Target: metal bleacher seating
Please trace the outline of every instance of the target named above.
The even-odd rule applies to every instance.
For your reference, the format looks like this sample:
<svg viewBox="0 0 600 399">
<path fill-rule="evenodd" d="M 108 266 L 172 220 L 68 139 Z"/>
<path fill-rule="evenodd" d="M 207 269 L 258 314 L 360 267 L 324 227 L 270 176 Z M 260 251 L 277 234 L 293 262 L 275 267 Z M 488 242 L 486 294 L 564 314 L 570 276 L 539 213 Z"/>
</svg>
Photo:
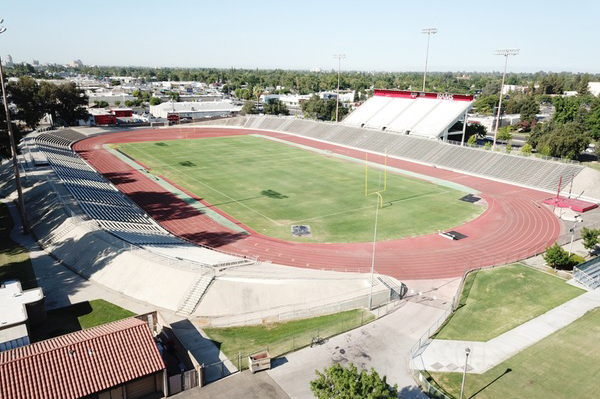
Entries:
<svg viewBox="0 0 600 399">
<path fill-rule="evenodd" d="M 271 130 L 303 136 L 335 144 L 381 153 L 387 152 L 389 155 L 438 167 L 505 181 L 550 191 L 556 191 L 562 175 L 563 189 L 584 167 L 575 163 L 565 163 L 524 156 L 508 154 L 446 143 L 442 141 L 387 131 L 375 130 L 340 124 L 333 124 L 299 119 L 262 116 L 253 116 L 237 119 L 238 126 L 250 127 L 256 129 Z M 421 118 L 414 116 L 409 120 L 417 123 L 415 129 L 420 126 L 435 125 L 434 116 L 443 111 L 451 113 L 464 112 L 464 108 L 446 101 L 422 100 L 425 104 L 419 114 Z M 413 105 L 406 109 L 411 112 L 416 103 L 413 99 Z M 446 107 L 441 111 L 439 103 Z"/>
</svg>

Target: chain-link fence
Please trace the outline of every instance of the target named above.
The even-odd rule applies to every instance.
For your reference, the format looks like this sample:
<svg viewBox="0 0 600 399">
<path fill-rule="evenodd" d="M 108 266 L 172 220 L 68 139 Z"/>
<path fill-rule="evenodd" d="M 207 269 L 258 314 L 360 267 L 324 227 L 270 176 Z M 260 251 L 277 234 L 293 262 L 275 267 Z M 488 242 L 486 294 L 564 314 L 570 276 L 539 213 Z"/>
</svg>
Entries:
<svg viewBox="0 0 600 399">
<path fill-rule="evenodd" d="M 376 316 L 366 311 L 360 311 L 356 316 L 343 318 L 338 322 L 315 328 L 310 328 L 299 333 L 292 333 L 266 345 L 259 343 L 245 347 L 236 354 L 226 353 L 232 362 L 236 365 L 239 370 L 243 370 L 248 368 L 248 355 L 262 351 L 267 351 L 272 359 L 308 346 L 320 345 L 326 342 L 329 338 L 364 325 L 376 319 Z"/>
</svg>

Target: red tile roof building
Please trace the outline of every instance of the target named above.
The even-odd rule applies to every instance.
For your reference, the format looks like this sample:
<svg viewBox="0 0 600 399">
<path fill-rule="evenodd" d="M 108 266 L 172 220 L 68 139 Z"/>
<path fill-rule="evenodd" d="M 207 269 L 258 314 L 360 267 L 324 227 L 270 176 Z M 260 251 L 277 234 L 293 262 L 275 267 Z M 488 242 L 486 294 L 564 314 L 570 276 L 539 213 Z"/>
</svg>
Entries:
<svg viewBox="0 0 600 399">
<path fill-rule="evenodd" d="M 130 318 L 69 334 L 0 353 L 0 399 L 22 399 L 43 398 L 62 399 L 82 397 L 110 389 L 136 379 L 158 373 L 155 380 L 160 380 L 165 366 L 148 326 L 145 322 L 134 318 Z M 165 391 L 160 386 L 159 391 Z"/>
</svg>

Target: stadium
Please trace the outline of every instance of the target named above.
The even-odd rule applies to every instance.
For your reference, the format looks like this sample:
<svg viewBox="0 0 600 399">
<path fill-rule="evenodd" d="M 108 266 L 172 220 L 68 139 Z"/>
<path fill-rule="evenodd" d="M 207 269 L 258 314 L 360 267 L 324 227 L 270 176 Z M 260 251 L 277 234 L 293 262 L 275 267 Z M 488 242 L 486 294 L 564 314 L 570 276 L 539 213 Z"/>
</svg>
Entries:
<svg viewBox="0 0 600 399">
<path fill-rule="evenodd" d="M 37 132 L 23 139 L 21 146 L 26 213 L 37 242 L 58 261 L 82 277 L 118 293 L 192 320 L 195 325 L 215 327 L 260 324 L 297 319 L 363 307 L 385 313 L 396 308 L 404 296 L 418 298 L 431 281 L 451 281 L 463 278 L 469 270 L 513 263 L 539 254 L 568 233 L 561 209 L 546 203 L 558 199 L 560 191 L 573 193 L 563 206 L 591 208 L 600 198 L 598 173 L 577 163 L 502 153 L 460 145 L 462 132 L 451 129 L 465 118 L 474 98 L 468 96 L 386 90 L 379 90 L 338 125 L 292 117 L 238 116 L 173 127 L 127 129 L 105 128 L 69 128 Z M 588 269 L 580 284 L 595 285 L 594 271 Z M 6 164 L 0 169 L 5 182 L 11 171 Z M 9 196 L 15 187 L 4 184 L 2 191 Z"/>
<path fill-rule="evenodd" d="M 98 128 L 49 131 L 27 141 L 24 148 L 32 168 L 52 167 L 54 177 L 33 183 L 26 202 L 34 215 L 36 234 L 52 253 L 83 275 L 126 294 L 165 308 L 199 316 L 217 315 L 203 313 L 202 298 L 219 289 L 219 274 L 238 273 L 268 264 L 319 270 L 361 273 L 375 272 L 396 279 L 390 286 L 399 286 L 404 281 L 458 277 L 471 268 L 508 263 L 543 252 L 561 235 L 561 222 L 543 202 L 560 188 L 572 187 L 573 192 L 595 195 L 593 186 L 580 165 L 498 153 L 446 143 L 450 127 L 468 111 L 472 98 L 380 90 L 339 125 L 292 118 L 258 116 L 227 118 L 183 128 L 140 129 L 116 132 Z M 283 168 L 267 183 L 251 182 L 235 191 L 232 187 L 251 178 L 241 174 L 237 182 L 225 178 L 236 170 L 258 167 L 259 148 L 272 151 L 266 169 L 274 172 L 272 154 L 282 154 Z M 179 171 L 164 163 L 194 143 L 210 143 L 227 138 L 230 142 L 215 148 L 200 147 L 178 159 Z M 190 184 L 191 170 L 209 170 L 226 159 L 242 159 L 211 177 L 205 172 L 193 178 L 199 185 Z M 378 191 L 383 205 L 376 249 L 371 238 Z M 345 179 L 353 181 L 349 192 L 325 177 L 343 173 L 344 168 L 351 168 Z M 82 260 L 68 245 L 73 242 L 89 245 L 91 259 Z M 313 237 L 292 237 L 290 226 L 312 226 Z M 303 175 L 308 180 L 324 179 L 325 188 L 298 187 Z M 313 166 L 295 178 L 288 175 L 302 162 Z M 239 304 L 239 309 L 257 313 L 265 309 Z M 291 210 L 297 198 L 310 209 Z M 130 273 L 139 282 L 133 285 L 121 275 Z M 386 179 L 390 191 L 382 191 L 382 176 Z M 352 286 L 339 295 L 349 295 L 357 287 Z M 249 145 L 249 159 L 242 156 L 243 149 Z M 169 143 L 183 143 L 183 147 L 171 148 Z M 226 182 L 216 188 L 209 186 L 221 180 Z M 327 302 L 327 298 L 316 296 L 315 302 Z M 323 213 L 334 216 L 316 221 Z M 301 161 L 284 163 L 294 156 Z M 414 191 L 419 185 L 430 191 Z M 257 175 L 266 180 L 265 169 Z M 401 176 L 409 183 L 395 182 Z M 162 148 L 164 153 L 148 152 Z"/>
</svg>

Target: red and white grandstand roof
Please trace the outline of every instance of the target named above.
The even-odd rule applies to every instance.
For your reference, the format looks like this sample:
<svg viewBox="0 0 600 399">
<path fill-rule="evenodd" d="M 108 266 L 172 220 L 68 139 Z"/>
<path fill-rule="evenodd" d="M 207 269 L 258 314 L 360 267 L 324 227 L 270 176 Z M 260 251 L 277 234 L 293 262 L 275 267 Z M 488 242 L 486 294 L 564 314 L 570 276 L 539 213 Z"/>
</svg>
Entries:
<svg viewBox="0 0 600 399">
<path fill-rule="evenodd" d="M 344 124 L 419 136 L 431 138 L 446 138 L 448 131 L 457 121 L 461 119 L 472 106 L 473 102 L 473 96 L 447 93 L 431 93 L 411 91 L 389 90 L 375 90 L 374 95 L 347 117 L 343 122 Z"/>
</svg>

